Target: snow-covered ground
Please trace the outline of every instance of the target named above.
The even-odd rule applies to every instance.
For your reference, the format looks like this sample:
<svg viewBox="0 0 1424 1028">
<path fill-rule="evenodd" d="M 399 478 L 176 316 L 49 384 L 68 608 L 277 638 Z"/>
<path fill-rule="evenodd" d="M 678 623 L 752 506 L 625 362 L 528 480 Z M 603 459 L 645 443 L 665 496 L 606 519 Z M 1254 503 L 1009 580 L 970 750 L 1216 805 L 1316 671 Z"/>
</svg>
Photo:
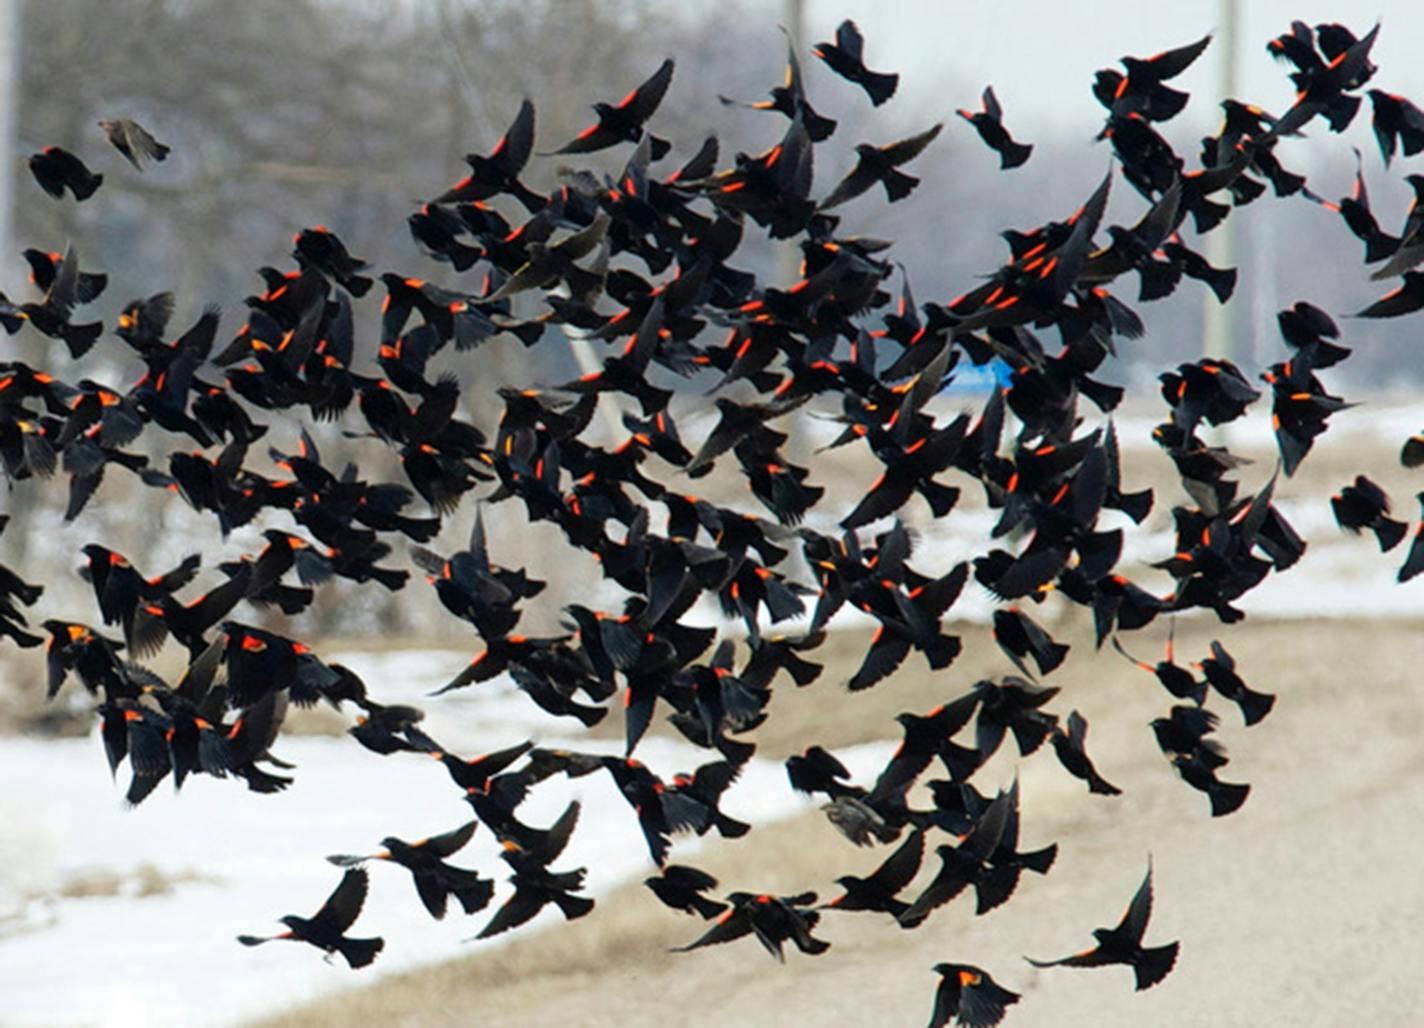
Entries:
<svg viewBox="0 0 1424 1028">
<path fill-rule="evenodd" d="M 472 816 L 444 769 L 425 757 L 402 754 L 382 759 L 344 738 L 282 739 L 278 755 L 298 765 L 294 786 L 272 797 L 248 793 L 240 782 L 197 776 L 176 797 L 166 783 L 137 809 L 124 809 L 125 766 L 118 786 L 109 784 L 100 740 L 95 736 L 77 741 L 0 740 L 0 884 L 0 1025 L 230 1025 L 354 983 L 506 941 L 464 942 L 480 930 L 509 892 L 504 865 L 485 827 L 451 862 L 495 877 L 500 884 L 491 907 L 467 918 L 455 906 L 442 923 L 431 919 L 418 900 L 407 870 L 373 861 L 369 899 L 351 934 L 384 936 L 387 947 L 358 979 L 339 959 L 327 964 L 313 948 L 279 943 L 249 950 L 235 943 L 236 934 L 276 934 L 282 914 L 311 915 L 339 880 L 342 872 L 321 859 L 329 853 L 375 853 L 386 834 L 413 840 L 456 827 Z M 594 896 L 653 870 L 632 810 L 604 773 L 572 782 L 560 779 L 539 785 L 520 812 L 527 824 L 549 824 L 575 796 L 583 803 L 579 827 L 556 869 L 588 867 L 587 888 Z M 470 755 L 518 742 L 550 722 L 516 692 L 493 683 L 427 703 L 431 734 L 453 750 Z M 413 652 L 382 655 L 341 655 L 381 696 L 412 698 L 440 684 L 468 658 L 460 653 Z M 725 808 L 734 816 L 760 824 L 798 812 L 810 801 L 791 792 L 781 765 L 756 759 L 728 793 Z M 651 737 L 639 746 L 638 757 L 664 777 L 705 763 L 709 755 L 684 744 Z M 870 778 L 889 755 L 889 744 L 857 748 L 840 754 L 859 778 Z M 695 851 L 699 839 L 678 838 L 673 860 Z M 541 734 L 539 744 L 601 748 Z M 552 908 L 539 915 L 531 930 L 559 921 Z M 170 891 L 139 895 L 167 879 Z"/>
<path fill-rule="evenodd" d="M 312 914 L 342 874 L 322 859 L 325 854 L 375 852 L 386 834 L 414 839 L 454 828 L 471 814 L 441 767 L 418 755 L 375 756 L 345 738 L 284 738 L 276 752 L 298 766 L 294 787 L 274 797 L 248 793 L 238 781 L 195 777 L 178 797 L 165 784 L 136 811 L 123 808 L 126 767 L 117 785 L 106 780 L 102 746 L 91 738 L 50 742 L 0 737 L 0 1025 L 232 1024 L 348 985 L 500 942 L 469 943 L 496 908 L 435 923 L 419 903 L 406 870 L 377 862 L 371 868 L 371 893 L 353 934 L 385 936 L 386 949 L 371 968 L 356 976 L 340 961 L 325 964 L 314 949 L 279 944 L 247 950 L 233 936 L 276 933 L 281 914 Z M 1393 579 L 1404 549 L 1380 556 L 1371 539 L 1345 537 L 1334 525 L 1327 502 L 1284 499 L 1279 506 L 1311 547 L 1298 567 L 1270 578 L 1241 603 L 1251 615 L 1285 617 L 1412 617 L 1424 612 L 1424 577 L 1401 587 Z M 504 678 L 431 700 L 425 696 L 457 674 L 473 652 L 404 651 L 324 655 L 352 666 L 384 702 L 416 702 L 429 711 L 428 732 L 453 752 L 472 756 L 532 738 L 543 746 L 600 747 L 549 734 L 550 721 Z M 554 781 L 538 787 L 521 814 L 531 824 L 548 824 L 576 797 L 584 803 L 580 826 L 557 868 L 588 867 L 588 890 L 596 896 L 652 869 L 633 814 L 605 774 L 572 782 Z M 794 814 L 810 801 L 791 792 L 780 764 L 754 759 L 728 795 L 725 808 L 733 815 L 759 824 Z M 913 563 L 926 573 L 940 573 L 982 551 L 996 516 L 964 510 L 940 531 L 924 530 Z M 1416 407 L 1387 407 L 1332 422 L 1332 441 L 1358 432 L 1393 445 L 1424 425 Z M 641 744 L 637 756 L 665 777 L 707 761 L 706 752 L 656 737 Z M 499 880 L 495 906 L 507 896 L 506 871 L 485 828 L 451 861 Z M 1127 563 L 1149 562 L 1171 554 L 1172 536 L 1159 532 L 1128 534 Z M 887 742 L 839 754 L 860 781 L 871 779 L 893 745 Z M 986 622 L 995 601 L 971 579 L 951 616 Z M 1117 422 L 1124 450 L 1149 444 L 1150 422 L 1124 418 Z M 1251 442 L 1269 444 L 1262 418 L 1232 428 Z M 696 621 L 736 629 L 710 604 L 698 608 Z M 849 607 L 837 615 L 836 626 L 871 623 Z M 1141 585 L 1165 593 L 1171 580 L 1142 573 Z M 682 837 L 674 846 L 674 860 L 693 851 L 700 840 Z M 546 910 L 529 931 L 558 922 L 559 913 Z"/>
</svg>

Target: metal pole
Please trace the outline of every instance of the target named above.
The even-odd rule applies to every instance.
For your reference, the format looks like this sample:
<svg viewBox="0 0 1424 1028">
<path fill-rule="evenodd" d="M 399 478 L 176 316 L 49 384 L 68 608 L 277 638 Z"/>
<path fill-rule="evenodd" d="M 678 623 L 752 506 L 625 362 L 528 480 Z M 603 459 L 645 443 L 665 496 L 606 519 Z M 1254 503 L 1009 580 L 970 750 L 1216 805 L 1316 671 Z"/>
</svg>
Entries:
<svg viewBox="0 0 1424 1028">
<path fill-rule="evenodd" d="M 1237 90 L 1236 76 L 1238 12 L 1237 0 L 1220 0 L 1220 30 L 1216 41 L 1218 48 L 1218 87 L 1221 99 L 1234 97 Z M 1203 290 L 1204 320 L 1203 355 L 1229 360 L 1234 350 L 1232 332 L 1232 309 L 1227 305 L 1219 303 L 1211 290 Z M 1207 259 L 1215 267 L 1230 267 L 1233 260 L 1234 212 L 1207 236 Z"/>
<path fill-rule="evenodd" d="M 0 289 L 12 293 L 16 285 L 13 255 L 13 214 L 16 149 L 15 142 L 18 77 L 15 63 L 19 35 L 18 0 L 0 0 Z M 11 554 L 23 554 L 20 525 L 9 533 L 8 548 Z M 10 484 L 7 480 L 0 484 L 0 513 L 10 513 Z"/>
</svg>

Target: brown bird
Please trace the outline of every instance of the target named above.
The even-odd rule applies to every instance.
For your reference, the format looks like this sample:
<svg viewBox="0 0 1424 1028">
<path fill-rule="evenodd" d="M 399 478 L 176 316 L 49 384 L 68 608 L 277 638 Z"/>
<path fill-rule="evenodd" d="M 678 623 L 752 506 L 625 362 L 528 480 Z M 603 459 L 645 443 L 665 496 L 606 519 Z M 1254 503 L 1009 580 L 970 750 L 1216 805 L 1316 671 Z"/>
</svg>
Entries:
<svg viewBox="0 0 1424 1028">
<path fill-rule="evenodd" d="M 143 170 L 142 162 L 149 159 L 159 162 L 165 160 L 170 151 L 169 147 L 159 142 L 145 129 L 134 120 L 126 118 L 101 119 L 98 124 L 105 132 L 110 142 L 139 170 Z"/>
</svg>

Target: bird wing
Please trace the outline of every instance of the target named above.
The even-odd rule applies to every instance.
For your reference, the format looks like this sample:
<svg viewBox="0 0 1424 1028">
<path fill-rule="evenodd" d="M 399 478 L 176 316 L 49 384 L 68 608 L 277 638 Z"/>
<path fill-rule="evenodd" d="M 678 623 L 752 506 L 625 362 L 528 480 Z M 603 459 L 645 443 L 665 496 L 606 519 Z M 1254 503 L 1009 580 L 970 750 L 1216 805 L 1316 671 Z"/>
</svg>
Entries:
<svg viewBox="0 0 1424 1028">
<path fill-rule="evenodd" d="M 993 121 L 998 122 L 1002 120 L 1003 112 L 991 85 L 984 89 L 982 96 L 984 111 Z"/>
<path fill-rule="evenodd" d="M 922 863 L 925 844 L 925 830 L 916 828 L 909 836 L 867 879 L 883 889 L 892 896 L 908 886 L 918 872 Z"/>
<path fill-rule="evenodd" d="M 469 841 L 478 826 L 477 820 L 472 820 L 449 832 L 429 838 L 420 843 L 412 844 L 419 846 L 432 856 L 443 859 L 450 856 L 465 846 Z"/>
<path fill-rule="evenodd" d="M 1152 882 L 1152 865 L 1149 857 L 1149 867 L 1142 883 L 1134 896 L 1117 928 L 1118 932 L 1125 933 L 1135 942 L 1140 943 L 1151 913 L 1153 897 Z"/>
<path fill-rule="evenodd" d="M 369 884 L 368 873 L 362 868 L 351 868 L 346 871 L 340 883 L 327 900 L 311 919 L 313 926 L 336 935 L 344 934 L 360 913 L 367 895 Z"/>
<path fill-rule="evenodd" d="M 712 927 L 695 941 L 685 946 L 673 948 L 672 952 L 685 952 L 705 946 L 728 942 L 744 936 L 752 932 L 753 926 L 750 916 L 740 905 L 735 905 L 722 915 Z"/>
</svg>

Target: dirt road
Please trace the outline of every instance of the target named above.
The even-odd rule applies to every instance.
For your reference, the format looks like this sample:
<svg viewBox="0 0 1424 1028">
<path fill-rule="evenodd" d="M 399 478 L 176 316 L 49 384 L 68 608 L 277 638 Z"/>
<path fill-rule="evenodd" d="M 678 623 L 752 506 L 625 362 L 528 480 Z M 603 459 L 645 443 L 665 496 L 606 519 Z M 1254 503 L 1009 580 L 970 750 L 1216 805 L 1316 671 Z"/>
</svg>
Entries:
<svg viewBox="0 0 1424 1028">
<path fill-rule="evenodd" d="M 1415 672 L 1424 657 L 1424 641 L 1410 623 L 1337 622 L 1251 623 L 1229 636 L 1251 684 L 1281 694 L 1276 709 L 1262 724 L 1245 730 L 1233 709 L 1223 709 L 1222 737 L 1234 757 L 1222 778 L 1252 783 L 1252 797 L 1235 816 L 1211 820 L 1205 798 L 1177 779 L 1157 751 L 1145 723 L 1170 701 L 1151 678 L 1125 663 L 1090 681 L 1056 674 L 1054 684 L 1071 686 L 1056 705 L 1081 708 L 1093 723 L 1088 744 L 1101 772 L 1127 789 L 1121 798 L 1092 797 L 1046 753 L 1023 760 L 1002 751 L 977 779 L 983 789 L 1010 783 L 1017 768 L 1023 793 L 1025 849 L 1057 841 L 1061 852 L 1048 877 L 1026 876 L 1013 902 L 981 918 L 963 896 L 911 932 L 878 915 L 827 912 L 818 933 L 834 944 L 826 955 L 813 959 L 792 951 L 780 966 L 750 939 L 685 955 L 666 951 L 699 935 L 700 923 L 668 912 L 637 884 L 610 897 L 585 921 L 520 938 L 504 950 L 411 973 L 292 1013 L 272 1024 L 304 1026 L 370 1020 L 399 1024 L 691 1026 L 914 1025 L 928 1021 L 939 961 L 976 962 L 1024 996 L 1006 1023 L 1013 1025 L 1417 1025 L 1424 998 L 1424 879 L 1418 855 L 1424 839 L 1424 688 Z M 698 861 L 732 889 L 790 892 L 813 887 L 829 900 L 838 874 L 866 874 L 888 851 L 856 851 L 816 814 L 756 831 L 746 845 L 710 847 Z M 1035 970 L 1022 957 L 1059 957 L 1090 945 L 1092 927 L 1115 923 L 1140 880 L 1151 854 L 1158 896 L 1147 942 L 1182 941 L 1178 966 L 1162 985 L 1137 995 L 1126 968 Z M 870 703 L 922 710 L 946 684 L 911 673 Z M 1204 648 L 1214 625 L 1184 621 L 1177 638 L 1180 655 Z M 846 719 L 827 742 L 850 743 L 859 719 Z M 914 889 L 938 868 L 932 856 Z"/>
</svg>

